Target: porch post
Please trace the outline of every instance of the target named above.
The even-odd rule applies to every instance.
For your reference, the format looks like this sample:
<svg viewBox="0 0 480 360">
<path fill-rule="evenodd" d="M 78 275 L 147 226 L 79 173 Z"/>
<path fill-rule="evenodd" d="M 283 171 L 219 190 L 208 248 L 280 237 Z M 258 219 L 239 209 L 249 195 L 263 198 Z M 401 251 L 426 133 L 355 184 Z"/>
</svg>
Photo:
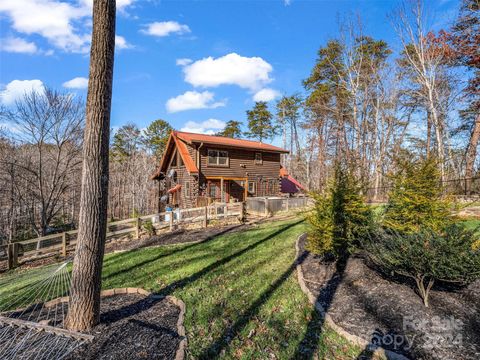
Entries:
<svg viewBox="0 0 480 360">
<path fill-rule="evenodd" d="M 220 198 L 221 202 L 224 202 L 224 179 L 225 178 L 221 177 L 220 182 L 220 187 L 221 189 L 220 196 L 221 194 Z"/>
<path fill-rule="evenodd" d="M 248 196 L 248 177 L 246 177 L 244 181 L 244 200 L 245 202 Z"/>
</svg>

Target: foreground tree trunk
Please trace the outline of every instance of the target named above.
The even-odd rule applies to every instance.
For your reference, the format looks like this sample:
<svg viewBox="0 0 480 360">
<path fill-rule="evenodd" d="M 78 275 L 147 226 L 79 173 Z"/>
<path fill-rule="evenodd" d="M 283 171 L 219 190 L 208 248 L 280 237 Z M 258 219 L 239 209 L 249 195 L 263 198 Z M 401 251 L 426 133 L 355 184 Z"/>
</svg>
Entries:
<svg viewBox="0 0 480 360">
<path fill-rule="evenodd" d="M 72 275 L 72 284 L 68 316 L 66 324 L 69 329 L 79 331 L 90 329 L 98 323 L 100 306 L 101 275 L 107 223 L 109 136 L 115 37 L 115 20 L 116 4 L 115 0 L 93 0 L 93 26 L 91 50 L 89 81 L 86 112 L 86 124 L 84 138 L 82 181 L 82 189 L 80 205 L 78 237 Z"/>
<path fill-rule="evenodd" d="M 478 114 L 475 121 L 468 146 L 466 154 L 465 182 L 466 186 L 466 194 L 471 194 L 471 187 L 473 174 L 473 170 L 476 158 L 477 150 L 478 143 L 480 138 L 480 114 Z"/>
</svg>

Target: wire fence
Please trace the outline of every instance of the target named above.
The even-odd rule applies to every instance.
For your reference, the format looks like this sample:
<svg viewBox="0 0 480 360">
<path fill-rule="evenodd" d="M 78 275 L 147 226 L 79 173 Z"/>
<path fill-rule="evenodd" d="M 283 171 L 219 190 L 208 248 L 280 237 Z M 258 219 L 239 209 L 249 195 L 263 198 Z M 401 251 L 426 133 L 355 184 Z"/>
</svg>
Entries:
<svg viewBox="0 0 480 360">
<path fill-rule="evenodd" d="M 472 177 L 470 178 L 458 178 L 445 180 L 440 182 L 444 195 L 454 196 L 466 200 L 477 200 L 480 196 L 480 177 Z M 379 187 L 366 188 L 365 195 L 368 202 L 379 202 L 379 203 L 388 201 L 388 196 L 393 188 L 393 183 Z"/>
</svg>

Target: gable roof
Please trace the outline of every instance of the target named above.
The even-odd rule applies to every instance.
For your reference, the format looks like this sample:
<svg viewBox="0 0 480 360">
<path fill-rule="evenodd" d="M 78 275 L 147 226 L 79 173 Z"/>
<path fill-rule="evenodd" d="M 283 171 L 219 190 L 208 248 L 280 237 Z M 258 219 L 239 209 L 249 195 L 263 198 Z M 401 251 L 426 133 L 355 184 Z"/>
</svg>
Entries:
<svg viewBox="0 0 480 360">
<path fill-rule="evenodd" d="M 187 170 L 190 175 L 194 174 L 198 174 L 198 169 L 188 150 L 187 146 L 182 140 L 178 139 L 174 131 L 172 131 L 169 138 L 166 146 L 165 151 L 160 161 L 160 165 L 155 173 L 152 177 L 153 181 L 161 176 L 160 175 L 165 169 L 169 159 L 170 159 L 170 153 L 176 148 L 181 157 L 184 164 Z"/>
<path fill-rule="evenodd" d="M 217 136 L 192 133 L 175 131 L 172 131 L 169 138 L 159 166 L 152 179 L 158 179 L 160 175 L 167 167 L 171 152 L 176 148 L 182 159 L 188 172 L 190 175 L 199 173 L 198 167 L 192 158 L 189 152 L 186 144 L 202 143 L 249 149 L 265 151 L 269 152 L 288 153 L 289 151 L 272 145 L 254 141 Z"/>
<path fill-rule="evenodd" d="M 190 144 L 193 143 L 203 143 L 227 146 L 230 147 L 234 147 L 252 149 L 265 151 L 269 152 L 288 153 L 290 152 L 282 148 L 271 145 L 266 143 L 255 141 L 218 136 L 175 131 L 174 130 L 175 135 L 179 138 Z"/>
</svg>

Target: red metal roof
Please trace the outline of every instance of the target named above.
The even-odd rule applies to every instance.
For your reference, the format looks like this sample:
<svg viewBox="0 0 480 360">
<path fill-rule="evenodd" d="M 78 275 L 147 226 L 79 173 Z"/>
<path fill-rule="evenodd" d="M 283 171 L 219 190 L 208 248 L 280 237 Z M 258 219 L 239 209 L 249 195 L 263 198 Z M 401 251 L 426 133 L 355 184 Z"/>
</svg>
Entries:
<svg viewBox="0 0 480 360">
<path fill-rule="evenodd" d="M 177 151 L 179 152 L 187 170 L 190 174 L 198 174 L 198 169 L 194 161 L 191 156 L 185 143 L 177 138 L 174 131 L 172 134 L 177 147 Z"/>
<path fill-rule="evenodd" d="M 224 145 L 224 146 L 244 148 L 267 151 L 271 152 L 288 153 L 289 151 L 282 148 L 261 142 L 241 139 L 237 139 L 226 137 L 210 135 L 191 133 L 185 132 L 175 131 L 173 132 L 178 138 L 188 142 L 186 143 L 201 142 L 211 144 Z"/>
<path fill-rule="evenodd" d="M 299 189 L 304 190 L 306 189 L 297 181 L 297 180 L 292 177 L 293 176 L 288 175 L 287 178 L 290 181 L 298 187 Z"/>
<path fill-rule="evenodd" d="M 167 144 L 165 152 L 160 162 L 160 165 L 156 172 L 152 177 L 152 179 L 158 178 L 166 166 L 169 158 L 168 155 L 172 141 L 174 143 L 182 159 L 189 174 L 198 174 L 198 169 L 188 150 L 186 143 L 203 143 L 221 145 L 226 146 L 252 149 L 273 152 L 288 153 L 288 151 L 286 150 L 272 145 L 254 141 L 217 136 L 191 133 L 186 132 L 172 131 Z M 282 166 L 280 169 L 280 176 L 284 176 L 289 175 Z"/>
</svg>

